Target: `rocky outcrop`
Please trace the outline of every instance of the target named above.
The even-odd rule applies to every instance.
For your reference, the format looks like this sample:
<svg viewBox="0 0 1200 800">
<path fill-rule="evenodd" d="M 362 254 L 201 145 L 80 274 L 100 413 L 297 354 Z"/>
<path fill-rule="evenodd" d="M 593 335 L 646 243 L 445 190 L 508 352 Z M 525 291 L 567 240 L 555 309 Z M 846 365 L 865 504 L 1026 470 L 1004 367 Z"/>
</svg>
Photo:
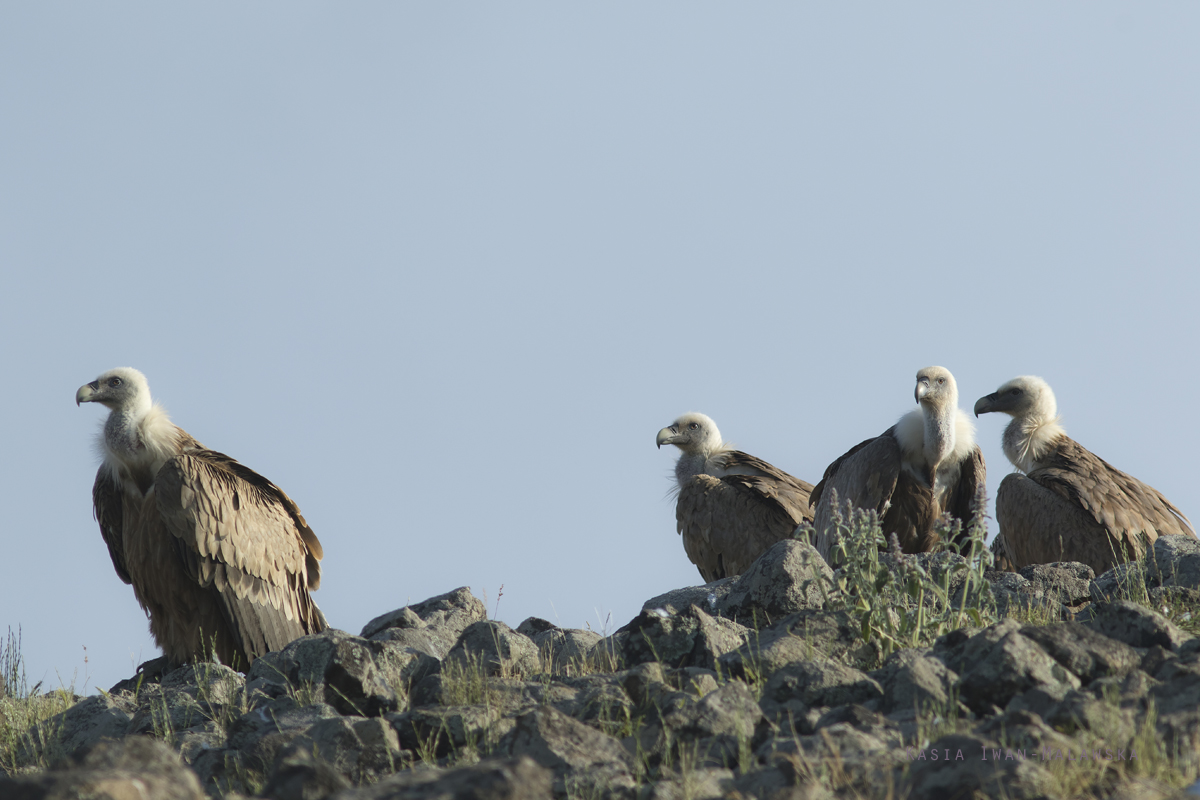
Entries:
<svg viewBox="0 0 1200 800">
<path fill-rule="evenodd" d="M 779 542 L 742 576 L 653 597 L 638 616 L 608 638 L 529 618 L 515 630 L 487 618 L 483 605 L 464 588 L 379 616 L 355 636 L 335 629 L 302 638 L 256 661 L 246 676 L 216 664 L 189 665 L 152 680 L 148 672 L 108 694 L 89 697 L 27 732 L 5 761 L 14 774 L 0 780 L 0 798 L 253 796 L 286 800 L 627 798 L 936 797 L 1046 797 L 1056 790 L 1061 760 L 1128 758 L 1132 747 L 1163 747 L 1147 757 L 1186 759 L 1200 748 L 1200 645 L 1186 609 L 1200 547 L 1161 538 L 1147 560 L 1094 578 L 1084 565 L 1064 563 L 988 575 L 983 594 L 1008 614 L 978 616 L 979 627 L 959 628 L 888 653 L 851 604 L 830 605 L 832 573 L 804 541 Z M 963 599 L 968 565 L 958 554 L 905 556 L 948 597 Z M 1137 796 L 1163 788 L 1122 768 L 1105 778 L 1104 796 Z M 1104 592 L 1139 579 L 1145 592 L 1115 596 Z M 882 581 L 895 562 L 881 555 Z M 1154 601 L 1153 609 L 1127 599 L 1134 595 Z"/>
</svg>

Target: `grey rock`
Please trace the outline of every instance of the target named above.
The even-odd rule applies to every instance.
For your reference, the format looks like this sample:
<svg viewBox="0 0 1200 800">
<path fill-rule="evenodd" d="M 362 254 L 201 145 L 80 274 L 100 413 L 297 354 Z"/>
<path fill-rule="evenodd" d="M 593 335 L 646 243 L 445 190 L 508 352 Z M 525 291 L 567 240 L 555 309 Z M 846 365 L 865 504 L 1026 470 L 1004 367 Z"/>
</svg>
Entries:
<svg viewBox="0 0 1200 800">
<path fill-rule="evenodd" d="M 1103 635 L 1136 648 L 1148 648 L 1156 644 L 1174 652 L 1191 637 L 1157 612 L 1126 600 L 1119 600 L 1109 602 L 1095 603 L 1077 618 L 1085 625 Z"/>
<path fill-rule="evenodd" d="M 645 611 L 606 640 L 599 642 L 596 647 L 615 653 L 620 663 L 630 666 L 652 662 L 659 662 L 674 667 L 692 666 L 711 669 L 715 665 L 717 658 L 742 646 L 746 640 L 746 628 L 730 620 L 711 616 L 693 605 L 674 615 L 659 611 Z"/>
<path fill-rule="evenodd" d="M 383 650 L 381 645 L 331 628 L 322 633 L 299 638 L 280 651 L 269 653 L 255 660 L 247 677 L 247 687 L 262 690 L 274 686 L 268 693 L 312 692 L 341 713 L 365 716 L 377 716 L 397 709 L 400 701 L 394 689 L 387 681 L 389 675 L 376 666 L 373 650 Z"/>
<path fill-rule="evenodd" d="M 743 749 L 748 748 L 763 717 L 763 713 L 753 693 L 744 683 L 734 680 L 697 701 L 682 701 L 662 716 L 662 729 L 670 733 L 654 746 L 659 752 L 672 746 L 680 763 L 690 762 L 698 766 L 716 768 L 737 767 Z"/>
<path fill-rule="evenodd" d="M 0 777 L 0 796 L 10 800 L 77 800 L 81 798 L 110 798 L 114 800 L 149 798 L 156 800 L 204 800 L 205 796 L 196 776 L 170 747 L 150 737 L 134 736 L 118 741 L 102 741 L 78 759 L 62 763 L 58 768 L 42 773 L 12 778 Z"/>
<path fill-rule="evenodd" d="M 825 601 L 825 588 L 831 585 L 833 573 L 815 548 L 806 542 L 790 539 L 778 542 L 761 555 L 744 574 L 737 579 L 718 603 L 721 613 L 756 628 L 764 626 L 789 614 L 806 609 L 820 609 Z"/>
<path fill-rule="evenodd" d="M 1028 759 L 994 760 L 990 754 L 991 750 L 1004 750 L 994 741 L 971 735 L 952 734 L 939 739 L 926 748 L 905 750 L 906 757 L 911 759 L 907 787 L 909 796 L 939 800 L 955 798 L 1005 798 L 1009 800 L 1030 800 L 1047 797 L 1052 785 L 1051 775 L 1036 761 Z M 984 752 L 990 753 L 986 762 L 981 757 Z"/>
<path fill-rule="evenodd" d="M 853 703 L 862 703 L 877 700 L 883 696 L 883 690 L 879 683 L 861 671 L 827 659 L 791 663 L 775 671 L 763 688 L 762 707 L 768 719 L 780 725 L 802 718 L 810 708 L 840 706 Z"/>
<path fill-rule="evenodd" d="M 893 652 L 880 669 L 870 673 L 883 688 L 881 711 L 886 714 L 899 713 L 906 718 L 915 718 L 926 713 L 942 713 L 950 707 L 954 686 L 959 676 L 944 665 L 941 661 L 928 655 L 927 651 L 904 649 Z"/>
<path fill-rule="evenodd" d="M 1151 557 L 1147 559 L 1150 574 L 1158 585 L 1200 589 L 1200 541 L 1194 537 L 1182 535 L 1159 536 L 1154 543 Z"/>
<path fill-rule="evenodd" d="M 313 753 L 312 749 L 297 745 L 292 745 L 282 752 L 275 764 L 267 784 L 262 791 L 262 796 L 274 800 L 325 800 L 338 792 L 349 788 L 350 784 L 339 771 L 323 759 Z"/>
<path fill-rule="evenodd" d="M 1145 563 L 1140 560 L 1117 565 L 1094 579 L 1090 585 L 1089 590 L 1092 601 L 1098 603 L 1121 599 L 1130 596 L 1140 596 L 1147 586 L 1149 579 Z"/>
<path fill-rule="evenodd" d="M 411 770 L 388 777 L 373 785 L 347 790 L 335 796 L 337 800 L 451 800 L 552 800 L 552 773 L 527 756 L 509 759 L 490 759 L 468 766 L 445 770 Z"/>
<path fill-rule="evenodd" d="M 497 751 L 515 756 L 527 756 L 554 774 L 553 789 L 556 795 L 609 793 L 631 795 L 635 786 L 633 760 L 629 753 L 615 738 L 606 735 L 551 708 L 540 708 L 518 717 L 514 729 L 500 741 Z"/>
<path fill-rule="evenodd" d="M 638 795 L 639 800 L 715 800 L 728 797 L 730 792 L 734 787 L 734 774 L 729 768 L 707 768 L 683 770 L 679 776 L 658 780 L 644 788 Z"/>
<path fill-rule="evenodd" d="M 1127 644 L 1100 634 L 1079 622 L 1062 622 L 1043 626 L 1026 626 L 1020 629 L 1021 634 L 1035 642 L 1061 665 L 1076 675 L 1086 684 L 1097 678 L 1112 676 L 1123 676 L 1139 666 L 1142 656 Z"/>
<path fill-rule="evenodd" d="M 457 664 L 459 669 L 481 668 L 486 676 L 498 676 L 531 675 L 542 671 L 537 648 L 529 637 L 514 631 L 502 622 L 485 620 L 473 623 L 464 629 L 457 642 L 446 657 L 443 670 L 448 669 L 451 663 Z"/>
<path fill-rule="evenodd" d="M 783 758 L 793 761 L 794 766 L 802 768 L 808 765 L 836 765 L 838 793 L 848 797 L 874 797 L 887 795 L 886 787 L 894 785 L 894 772 L 903 762 L 903 742 L 895 730 L 877 729 L 870 734 L 845 723 L 840 723 L 821 728 L 816 734 L 781 737 L 766 740 L 756 751 L 759 760 L 771 764 L 780 764 Z"/>
<path fill-rule="evenodd" d="M 1035 643 L 1020 633 L 1019 624 L 1010 618 L 983 630 L 968 640 L 962 650 L 958 688 L 961 700 L 978 713 L 990 713 L 994 706 L 1002 708 L 1014 697 L 1032 688 L 1037 688 L 1058 699 L 1081 684 L 1079 679 L 1060 665 Z"/>
<path fill-rule="evenodd" d="M 300 748 L 311 752 L 354 784 L 373 782 L 396 771 L 403 759 L 396 730 L 385 720 L 379 718 L 339 717 L 321 719 L 292 740 L 286 753 Z M 275 762 L 280 763 L 284 750 Z"/>
<path fill-rule="evenodd" d="M 587 659 L 588 654 L 602 637 L 594 631 L 578 629 L 562 629 L 543 619 L 529 617 L 518 626 L 517 632 L 530 638 L 538 649 L 542 663 L 548 666 L 550 671 L 556 673 L 576 673 Z"/>
<path fill-rule="evenodd" d="M 499 739 L 512 728 L 512 721 L 504 719 L 498 708 L 482 705 L 441 707 L 415 709 L 399 714 L 390 714 L 387 718 L 398 734 L 401 747 L 423 758 L 440 758 L 467 753 L 489 753 Z"/>
<path fill-rule="evenodd" d="M 372 636 L 370 640 L 387 646 L 394 651 L 408 649 L 422 653 L 432 659 L 439 660 L 443 659 L 456 642 L 460 633 L 449 628 L 422 628 L 390 627 Z"/>
<path fill-rule="evenodd" d="M 63 712 L 40 723 L 30 739 L 23 737 L 15 755 L 18 764 L 23 766 L 33 762 L 33 754 L 29 746 L 31 742 L 57 742 L 48 755 L 52 758 L 79 754 L 93 747 L 103 739 L 115 739 L 124 736 L 128 730 L 136 706 L 130 696 L 108 694 L 85 698 Z"/>
<path fill-rule="evenodd" d="M 482 602 L 473 596 L 468 587 L 461 587 L 455 590 L 377 617 L 366 624 L 360 635 L 370 639 L 390 627 L 419 628 L 418 621 L 426 627 L 443 629 L 456 638 L 472 623 L 486 620 L 487 612 Z"/>
<path fill-rule="evenodd" d="M 694 605 L 709 614 L 717 614 L 721 603 L 738 580 L 738 576 L 731 576 L 707 584 L 677 589 L 655 596 L 644 603 L 642 609 L 646 611 L 661 609 L 673 614 L 681 612 Z"/>
<path fill-rule="evenodd" d="M 859 635 L 859 627 L 855 619 L 845 611 L 806 610 L 786 617 L 763 629 L 748 635 L 748 641 L 736 650 L 718 658 L 719 669 L 722 673 L 754 682 L 768 679 L 776 670 L 794 662 L 824 659 L 854 663 L 866 663 L 877 659 L 877 650 L 873 645 L 863 642 Z"/>
<path fill-rule="evenodd" d="M 777 756 L 773 754 L 767 766 L 748 771 L 735 778 L 733 788 L 742 797 L 770 800 L 831 800 L 835 796 L 831 790 L 822 784 L 804 762 L 794 756 L 783 754 Z"/>
<path fill-rule="evenodd" d="M 1035 592 L 1046 598 L 1052 598 L 1066 605 L 1073 606 L 1090 601 L 1090 585 L 1096 576 L 1090 566 L 1077 562 L 1055 562 L 1057 563 L 1030 565 L 1020 570 L 1019 574 L 1028 581 Z"/>
</svg>

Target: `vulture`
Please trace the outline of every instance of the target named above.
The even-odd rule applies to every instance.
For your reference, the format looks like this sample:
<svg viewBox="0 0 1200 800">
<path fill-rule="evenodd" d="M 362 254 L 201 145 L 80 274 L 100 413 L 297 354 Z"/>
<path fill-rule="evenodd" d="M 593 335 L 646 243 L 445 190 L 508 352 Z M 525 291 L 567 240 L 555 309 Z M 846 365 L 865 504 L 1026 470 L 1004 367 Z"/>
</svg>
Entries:
<svg viewBox="0 0 1200 800">
<path fill-rule="evenodd" d="M 766 550 L 778 541 L 791 538 L 799 523 L 812 518 L 809 502 L 812 486 L 753 456 L 734 449 L 722 440 L 720 432 L 711 418 L 701 413 L 687 413 L 657 433 L 656 445 L 673 444 L 683 451 L 675 464 L 677 532 L 681 535 L 686 552 L 706 582 L 741 574 Z"/>
<path fill-rule="evenodd" d="M 920 405 L 879 436 L 865 440 L 831 463 L 812 493 L 816 547 L 827 561 L 832 560 L 835 544 L 831 503 L 834 490 L 840 507 L 848 501 L 856 508 L 877 512 L 885 536 L 896 535 L 904 553 L 928 552 L 940 541 L 934 527 L 945 512 L 963 522 L 963 535 L 983 510 L 975 507 L 977 491 L 986 484 L 986 469 L 981 450 L 974 442 L 974 427 L 968 415 L 957 408 L 958 395 L 955 379 L 947 369 L 935 366 L 920 370 L 916 377 L 915 400 Z"/>
<path fill-rule="evenodd" d="M 973 407 L 976 415 L 1001 411 L 1013 417 L 1002 435 L 1003 451 L 1018 471 L 1004 478 L 997 493 L 996 510 L 999 532 L 993 548 L 1013 570 L 1033 564 L 1073 561 L 1090 565 L 1098 576 L 1119 563 L 1142 556 L 1147 546 L 1161 535 L 1196 535 L 1194 528 L 1181 511 L 1154 488 L 1117 469 L 1068 437 L 1058 420 L 1056 399 L 1049 385 L 1040 377 L 1022 376 L 1009 381 L 993 393 L 980 398 Z"/>
<path fill-rule="evenodd" d="M 111 409 L 98 440 L 102 461 L 93 486 L 94 513 L 118 576 L 132 586 L 136 598 L 149 617 L 150 631 L 170 664 L 177 665 L 216 656 L 224 663 L 244 671 L 254 659 L 301 636 L 326 629 L 327 622 L 309 594 L 319 586 L 322 546 L 295 504 L 278 486 L 225 454 L 209 450 L 171 422 L 162 407 L 152 401 L 145 375 L 133 368 L 117 368 L 78 389 L 75 401 L 99 403 Z"/>
</svg>

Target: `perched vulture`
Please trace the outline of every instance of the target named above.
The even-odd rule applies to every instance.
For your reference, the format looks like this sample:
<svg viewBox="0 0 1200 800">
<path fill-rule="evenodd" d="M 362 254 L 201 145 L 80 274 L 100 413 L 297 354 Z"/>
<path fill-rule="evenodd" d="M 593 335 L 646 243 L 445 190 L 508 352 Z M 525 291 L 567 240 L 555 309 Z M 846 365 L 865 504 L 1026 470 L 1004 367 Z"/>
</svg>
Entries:
<svg viewBox="0 0 1200 800">
<path fill-rule="evenodd" d="M 1059 421 L 1055 396 L 1047 383 L 1039 377 L 1020 376 L 1002 385 L 997 391 L 979 399 L 974 406 L 975 415 L 1000 411 L 1014 417 L 1004 431 L 1002 442 L 1005 454 L 1020 472 L 1009 475 L 1002 482 L 996 497 L 996 515 L 1000 530 L 993 548 L 1014 570 L 1033 564 L 1073 561 L 1088 564 L 1099 574 L 1126 560 L 1141 557 L 1148 545 L 1161 535 L 1197 535 L 1189 520 L 1157 490 L 1113 467 L 1067 436 Z"/>
<path fill-rule="evenodd" d="M 214 650 L 223 663 L 243 670 L 258 656 L 281 648 L 297 637 L 326 629 L 327 622 L 309 594 L 319 586 L 322 546 L 293 501 L 270 481 L 222 453 L 209 450 L 169 420 L 164 410 L 152 401 L 146 378 L 134 368 L 115 368 L 77 390 L 76 402 L 99 402 L 111 410 L 98 442 L 103 458 L 93 488 L 94 511 L 118 576 L 133 587 L 137 600 L 149 616 L 151 632 L 169 662 L 178 664 L 207 658 Z"/>
<path fill-rule="evenodd" d="M 880 436 L 862 442 L 832 463 L 812 493 L 817 550 L 829 561 L 835 545 L 830 492 L 835 489 L 839 506 L 849 501 L 854 507 L 878 512 L 885 537 L 895 533 L 904 553 L 928 552 L 940 541 L 934 527 L 945 511 L 962 521 L 964 534 L 980 510 L 975 509 L 976 491 L 986 483 L 986 467 L 980 448 L 974 443 L 974 427 L 968 415 L 957 408 L 958 395 L 955 380 L 947 369 L 934 366 L 917 372 L 915 396 L 920 408 L 908 413 Z"/>
<path fill-rule="evenodd" d="M 778 541 L 789 538 L 802 521 L 812 517 L 808 499 L 812 486 L 751 455 L 734 449 L 722 441 L 719 430 L 711 418 L 699 413 L 688 413 L 657 433 L 656 445 L 673 444 L 683 451 L 675 465 L 677 531 L 682 537 L 686 553 L 707 582 L 743 573 L 765 550 Z"/>
</svg>

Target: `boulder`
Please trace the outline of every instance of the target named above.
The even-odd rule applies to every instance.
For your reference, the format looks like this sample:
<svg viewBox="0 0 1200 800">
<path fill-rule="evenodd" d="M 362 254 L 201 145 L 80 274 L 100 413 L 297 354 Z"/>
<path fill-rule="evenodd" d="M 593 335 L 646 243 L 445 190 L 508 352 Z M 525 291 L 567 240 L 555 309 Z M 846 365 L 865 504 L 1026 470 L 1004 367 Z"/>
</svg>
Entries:
<svg viewBox="0 0 1200 800">
<path fill-rule="evenodd" d="M 484 675 L 509 677 L 520 675 L 532 675 L 542 671 L 537 648 L 530 638 L 511 629 L 504 622 L 486 620 L 473 623 L 465 628 L 456 643 L 447 655 L 443 667 L 443 673 L 453 664 L 460 670 L 482 669 Z"/>
<path fill-rule="evenodd" d="M 950 666 L 958 666 L 960 676 L 958 687 L 961 700 L 977 713 L 990 713 L 994 707 L 1004 708 L 1012 698 L 1033 688 L 1040 689 L 1049 696 L 1059 698 L 1080 685 L 1079 679 L 1063 667 L 1030 639 L 1021 634 L 1019 623 L 1010 618 L 987 628 L 969 639 L 962 648 L 959 663 Z"/>
<path fill-rule="evenodd" d="M 390 676 L 376 665 L 374 653 L 383 651 L 382 645 L 332 628 L 324 632 L 299 638 L 280 651 L 269 653 L 255 660 L 247 676 L 247 690 L 257 690 L 269 696 L 291 693 L 310 694 L 337 709 L 340 713 L 364 716 L 377 716 L 398 709 L 400 700 L 394 688 L 387 680 Z"/>
<path fill-rule="evenodd" d="M 647 600 L 642 607 L 646 612 L 661 609 L 672 614 L 682 612 L 693 605 L 710 614 L 718 614 L 722 602 L 737 581 L 739 576 L 732 576 L 702 585 L 675 589 Z"/>
<path fill-rule="evenodd" d="M 514 729 L 501 740 L 496 751 L 517 757 L 526 756 L 552 772 L 554 777 L 553 790 L 558 797 L 566 794 L 592 796 L 601 792 L 631 794 L 636 786 L 632 756 L 615 738 L 608 736 L 549 707 L 544 707 L 517 717 Z"/>
<path fill-rule="evenodd" d="M 461 587 L 453 591 L 433 597 L 419 603 L 406 606 L 373 619 L 364 626 L 360 635 L 365 638 L 371 638 L 392 627 L 416 629 L 427 628 L 438 629 L 450 636 L 452 643 L 471 623 L 487 620 L 487 612 L 482 602 L 473 596 L 468 587 Z"/>
<path fill-rule="evenodd" d="M 537 648 L 542 662 L 553 673 L 569 672 L 574 673 L 581 671 L 592 648 L 601 640 L 601 636 L 594 631 L 578 629 L 562 629 L 543 619 L 531 617 L 521 622 L 516 631 L 530 638 Z"/>
<path fill-rule="evenodd" d="M 790 722 L 804 718 L 810 708 L 823 708 L 875 701 L 883 697 L 883 690 L 879 683 L 864 673 L 842 663 L 826 660 L 812 660 L 789 664 L 775 671 L 763 687 L 762 708 L 768 719 L 784 727 Z"/>
<path fill-rule="evenodd" d="M 904 756 L 910 760 L 906 789 L 909 796 L 925 798 L 1001 798 L 1008 800 L 1033 800 L 1049 797 L 1052 789 L 1052 776 L 1039 762 L 1031 759 L 1006 758 L 1005 750 L 994 741 L 971 735 L 951 734 L 940 738 L 924 748 L 909 747 Z M 993 751 L 1001 753 L 998 759 L 992 756 Z"/>
<path fill-rule="evenodd" d="M 474 800 L 553 800 L 551 772 L 526 756 L 508 759 L 490 759 L 471 765 L 445 770 L 409 770 L 386 778 L 375 784 L 344 791 L 336 796 L 336 800 Z"/>
<path fill-rule="evenodd" d="M 883 688 L 883 697 L 879 709 L 886 714 L 896 714 L 905 719 L 914 719 L 926 713 L 943 713 L 951 707 L 954 686 L 959 676 L 944 665 L 941 661 L 929 655 L 928 651 L 903 649 L 892 653 L 881 668 L 869 673 Z"/>
<path fill-rule="evenodd" d="M 1077 618 L 1086 626 L 1104 636 L 1137 648 L 1148 648 L 1155 645 L 1174 651 L 1191 637 L 1157 612 L 1126 600 L 1094 603 Z"/>
<path fill-rule="evenodd" d="M 737 578 L 729 588 L 728 593 L 718 600 L 717 606 L 721 613 L 757 629 L 796 611 L 822 608 L 828 587 L 832 585 L 832 571 L 816 549 L 806 542 L 794 539 L 779 541 L 761 555 L 744 574 Z"/>
<path fill-rule="evenodd" d="M 746 640 L 747 629 L 731 620 L 711 616 L 694 605 L 677 614 L 671 614 L 663 610 L 645 611 L 610 637 L 595 645 L 606 653 L 612 653 L 618 662 L 628 666 L 652 662 L 659 662 L 672 667 L 698 667 L 710 669 L 715 666 L 717 658 L 742 646 Z"/>
<path fill-rule="evenodd" d="M 806 610 L 786 617 L 761 630 L 748 634 L 748 641 L 736 650 L 718 658 L 718 671 L 753 682 L 765 681 L 777 670 L 793 662 L 823 659 L 853 663 L 874 661 L 877 656 L 876 648 L 860 639 L 858 621 L 846 611 Z"/>
<path fill-rule="evenodd" d="M 1173 586 L 1200 590 L 1200 540 L 1194 537 L 1182 535 L 1159 536 L 1154 543 L 1151 557 L 1147 559 L 1150 574 L 1156 583 L 1163 586 Z"/>
<path fill-rule="evenodd" d="M 10 778 L 0 777 L 0 797 L 16 800 L 77 800 L 82 797 L 100 800 L 136 800 L 144 797 L 159 800 L 205 800 L 205 795 L 196 776 L 172 749 L 162 742 L 149 737 L 133 736 L 117 741 L 102 741 L 86 753 L 47 772 Z"/>
</svg>

